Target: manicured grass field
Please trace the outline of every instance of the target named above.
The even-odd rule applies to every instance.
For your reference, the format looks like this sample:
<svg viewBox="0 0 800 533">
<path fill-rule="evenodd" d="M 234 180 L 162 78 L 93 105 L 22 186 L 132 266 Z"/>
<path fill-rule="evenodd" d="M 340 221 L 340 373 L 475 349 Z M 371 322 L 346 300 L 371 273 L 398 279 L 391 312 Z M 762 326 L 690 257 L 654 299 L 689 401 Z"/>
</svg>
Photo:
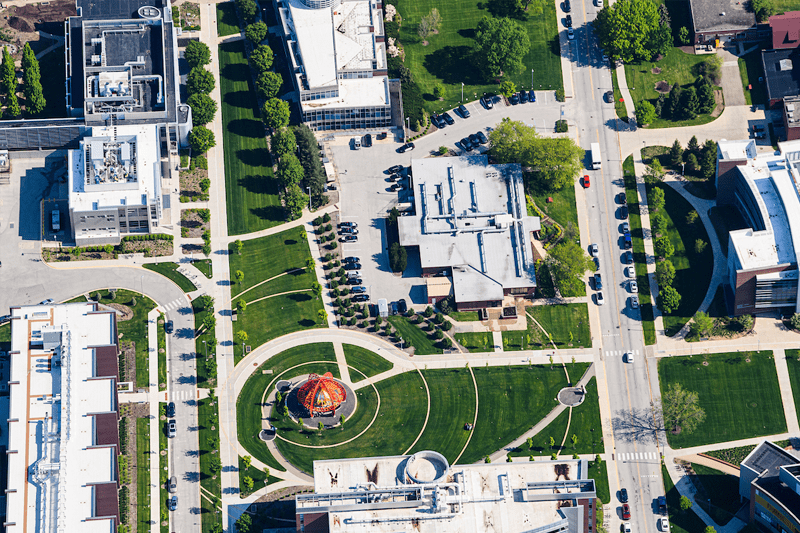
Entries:
<svg viewBox="0 0 800 533">
<path fill-rule="evenodd" d="M 560 348 L 579 347 L 591 348 L 592 342 L 588 316 L 588 304 L 577 304 L 530 306 L 526 308 L 527 313 L 534 317 L 539 323 L 552 337 L 552 341 Z M 524 331 L 506 331 L 502 333 L 504 341 L 504 349 L 509 351 L 551 349 L 552 345 L 542 330 L 529 317 L 528 322 L 528 329 Z M 572 333 L 572 339 L 568 336 Z"/>
<path fill-rule="evenodd" d="M 578 225 L 575 191 L 573 186 L 568 186 L 556 192 L 551 191 L 538 193 L 534 191 L 531 196 L 540 210 L 565 228 L 571 224 L 575 229 L 577 235 L 578 233 Z M 552 199 L 549 203 L 548 199 Z"/>
<path fill-rule="evenodd" d="M 757 49 L 738 58 L 739 69 L 747 105 L 763 105 L 767 102 L 766 88 L 764 82 L 759 82 L 759 78 L 763 78 L 763 67 L 761 59 L 761 49 Z M 747 88 L 752 83 L 752 89 Z"/>
<path fill-rule="evenodd" d="M 639 290 L 640 312 L 643 329 L 644 341 L 646 345 L 655 344 L 656 340 L 653 309 L 653 299 L 649 289 L 649 280 L 647 272 L 647 267 L 637 189 L 632 156 L 628 156 L 623 164 L 624 181 L 626 189 L 626 197 L 629 210 L 629 223 L 632 236 L 633 252 Z"/>
<path fill-rule="evenodd" d="M 470 432 L 465 429 L 465 424 L 474 422 L 475 414 L 475 387 L 468 368 L 422 371 L 431 394 L 431 412 L 426 429 L 410 453 L 425 450 L 435 450 L 442 454 L 452 464 L 461 452 L 469 437 Z"/>
<path fill-rule="evenodd" d="M 685 389 L 698 393 L 700 406 L 706 411 L 706 421 L 691 434 L 684 432 L 675 435 L 667 430 L 667 439 L 674 449 L 781 433 L 787 428 L 783 410 L 775 365 L 771 351 L 724 353 L 707 356 L 708 366 L 703 366 L 704 356 L 667 357 L 659 360 L 659 378 L 662 396 L 671 383 L 681 383 Z"/>
<path fill-rule="evenodd" d="M 608 477 L 607 463 L 601 460 L 599 461 L 591 461 L 589 464 L 589 477 L 595 480 L 597 496 L 604 504 L 609 504 L 611 499 Z"/>
<path fill-rule="evenodd" d="M 697 77 L 696 70 L 696 65 L 703 62 L 707 59 L 704 55 L 695 55 L 686 53 L 677 48 L 671 48 L 661 60 L 656 62 L 644 62 L 625 65 L 626 80 L 635 104 L 647 98 L 654 105 L 659 95 L 654 86 L 660 81 L 667 81 L 671 86 L 678 82 L 683 88 L 695 82 Z M 675 121 L 658 118 L 647 127 L 652 128 L 663 128 L 704 124 L 715 120 L 708 114 L 702 114 L 691 120 L 681 120 Z M 661 69 L 660 73 L 654 74 L 652 69 Z"/>
<path fill-rule="evenodd" d="M 178 265 L 172 262 L 166 262 L 164 263 L 149 263 L 144 265 L 144 268 L 158 273 L 168 278 L 177 284 L 181 290 L 187 293 L 194 291 L 196 288 L 194 284 L 185 276 L 181 273 L 177 271 Z"/>
<path fill-rule="evenodd" d="M 491 332 L 468 332 L 466 333 L 458 333 L 454 334 L 455 339 L 465 348 L 470 352 L 494 352 L 493 336 Z"/>
<path fill-rule="evenodd" d="M 679 308 L 663 317 L 664 327 L 668 336 L 675 335 L 694 315 L 705 297 L 709 287 L 713 268 L 713 252 L 709 243 L 700 255 L 695 252 L 695 243 L 697 239 L 709 242 L 708 234 L 699 218 L 694 224 L 687 224 L 686 219 L 688 214 L 694 210 L 689 203 L 669 185 L 660 184 L 656 185 L 665 192 L 665 207 L 662 211 L 667 223 L 666 232 L 675 250 L 674 254 L 670 258 L 676 270 L 676 274 L 673 286 L 682 297 Z M 654 189 L 648 186 L 648 193 Z"/>
<path fill-rule="evenodd" d="M 213 276 L 213 272 L 211 260 L 207 259 L 201 260 L 194 260 L 191 264 L 207 277 L 205 278 L 211 279 Z"/>
<path fill-rule="evenodd" d="M 771 3 L 775 8 L 775 12 L 779 14 L 784 12 L 800 10 L 800 0 L 775 0 Z"/>
<path fill-rule="evenodd" d="M 454 311 L 447 315 L 457 321 L 463 321 L 467 322 L 474 321 L 479 321 L 479 317 L 478 312 L 474 311 L 468 311 L 462 312 Z"/>
<path fill-rule="evenodd" d="M 786 361 L 787 363 L 795 406 L 798 413 L 798 417 L 800 417 L 800 350 L 785 350 Z"/>
<path fill-rule="evenodd" d="M 271 159 L 263 125 L 260 118 L 249 68 L 245 55 L 243 40 L 219 45 L 221 106 L 223 126 L 224 161 L 226 181 L 226 200 L 229 234 L 234 235 L 244 234 L 272 227 L 285 221 L 285 214 L 279 198 L 277 181 L 273 176 Z"/>
<path fill-rule="evenodd" d="M 214 476 L 211 469 L 212 458 L 220 456 L 218 451 L 215 455 L 210 444 L 214 439 L 219 443 L 218 401 L 213 406 L 211 397 L 197 401 L 198 409 L 200 483 L 201 487 L 213 495 L 217 501 L 212 505 L 205 496 L 201 498 L 202 531 L 206 533 L 210 532 L 214 524 L 221 523 L 221 514 L 215 513 L 215 507 L 219 507 L 219 501 L 221 497 L 221 474 Z"/>
<path fill-rule="evenodd" d="M 361 457 L 402 454 L 416 438 L 423 426 L 427 405 L 426 392 L 420 375 L 416 372 L 407 372 L 382 381 L 376 385 L 381 398 L 380 414 L 366 433 L 351 443 L 331 448 L 302 448 L 279 439 L 275 442 L 284 457 L 305 472 L 312 472 L 312 464 L 314 460 L 335 458 L 339 459 Z M 359 409 L 369 407 L 361 404 L 362 399 L 359 395 Z M 371 389 L 371 387 L 360 389 L 357 393 Z M 314 443 L 310 438 L 303 443 Z M 340 431 L 334 428 L 333 432 Z"/>
<path fill-rule="evenodd" d="M 613 93 L 614 97 L 615 106 L 615 110 L 618 117 L 626 122 L 628 122 L 627 108 L 626 107 L 624 101 L 622 101 L 622 94 L 620 90 L 618 81 L 616 71 L 615 69 L 611 69 Z"/>
<path fill-rule="evenodd" d="M 238 19 L 234 2 L 222 2 L 217 4 L 217 17 L 218 35 L 221 37 L 240 33 L 240 29 L 238 23 Z"/>
<path fill-rule="evenodd" d="M 397 315 L 395 316 L 390 316 L 386 319 L 395 327 L 407 344 L 415 347 L 415 354 L 419 355 L 442 354 L 442 349 L 437 347 L 436 341 L 430 338 L 427 332 L 423 331 L 418 325 L 411 323 L 407 317 Z"/>
<path fill-rule="evenodd" d="M 151 487 L 150 476 L 150 431 L 148 418 L 136 418 L 137 487 L 137 532 L 150 532 L 150 491 Z"/>
<path fill-rule="evenodd" d="M 268 476 L 267 472 L 253 466 L 248 467 L 247 468 L 241 455 L 238 459 L 239 463 L 239 482 L 240 496 L 243 498 L 267 485 L 280 481 L 280 479 L 270 475 Z M 243 483 L 243 478 L 248 475 L 253 481 L 253 488 L 250 492 L 246 490 Z"/>
<path fill-rule="evenodd" d="M 696 500 L 701 507 L 713 518 L 715 522 L 722 526 L 726 525 L 743 505 L 739 499 L 739 477 L 723 473 L 718 470 L 702 465 L 693 463 L 692 468 L 697 475 L 694 479 L 698 481 L 702 491 L 698 493 Z M 710 498 L 710 506 L 708 501 Z"/>
<path fill-rule="evenodd" d="M 371 377 L 382 373 L 392 369 L 394 365 L 379 355 L 371 351 L 361 347 L 349 344 L 343 344 L 343 348 L 347 364 L 361 372 L 350 372 L 351 382 L 356 383 L 366 378 L 364 376 Z"/>
<path fill-rule="evenodd" d="M 469 0 L 462 2 L 438 2 L 434 0 L 398 0 L 397 7 L 403 20 L 400 29 L 400 39 L 405 51 L 405 66 L 411 70 L 415 81 L 419 84 L 425 98 L 428 111 L 437 111 L 451 108 L 461 100 L 462 91 L 461 82 L 465 84 L 463 90 L 464 100 L 474 100 L 485 92 L 497 93 L 498 85 L 492 80 L 486 79 L 474 65 L 476 61 L 472 56 L 475 45 L 474 31 L 479 21 L 485 16 L 489 16 L 492 4 Z M 531 45 L 529 53 L 523 58 L 524 70 L 509 77 L 519 86 L 530 90 L 533 75 L 534 87 L 537 91 L 553 90 L 562 87 L 562 78 L 555 5 L 551 3 L 544 3 L 544 14 L 531 16 L 521 24 L 527 29 Z M 416 31 L 421 18 L 429 13 L 434 6 L 440 11 L 442 23 L 438 34 L 427 37 L 430 44 L 424 45 Z M 447 87 L 447 95 L 442 102 L 431 95 L 435 84 L 441 82 Z"/>
<path fill-rule="evenodd" d="M 474 368 L 474 372 L 478 387 L 479 400 L 478 417 L 473 436 L 465 452 L 459 462 L 465 464 L 475 462 L 501 448 L 529 429 L 545 416 L 558 403 L 555 399 L 557 392 L 566 385 L 566 378 L 563 372 L 546 366 L 510 366 L 506 367 Z M 577 364 L 584 372 L 587 364 Z M 580 369 L 576 368 L 576 372 L 583 373 Z"/>
<path fill-rule="evenodd" d="M 159 390 L 165 390 L 167 381 L 166 348 L 165 316 L 162 312 L 157 323 L 158 347 L 158 376 Z"/>
</svg>

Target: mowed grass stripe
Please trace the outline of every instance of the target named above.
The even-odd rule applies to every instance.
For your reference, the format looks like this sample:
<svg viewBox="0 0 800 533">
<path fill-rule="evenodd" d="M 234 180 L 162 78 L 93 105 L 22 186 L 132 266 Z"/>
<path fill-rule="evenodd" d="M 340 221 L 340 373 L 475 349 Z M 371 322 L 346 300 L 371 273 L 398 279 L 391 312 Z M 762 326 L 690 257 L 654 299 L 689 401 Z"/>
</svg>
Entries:
<svg viewBox="0 0 800 533">
<path fill-rule="evenodd" d="M 367 349 L 357 346 L 349 344 L 343 344 L 343 349 L 347 364 L 361 372 L 354 371 L 350 371 L 351 382 L 356 383 L 365 379 L 365 376 L 372 377 L 392 369 L 394 365 L 379 355 Z"/>
<path fill-rule="evenodd" d="M 223 126 L 224 160 L 226 183 L 226 197 L 229 234 L 236 235 L 248 233 L 272 227 L 285 221 L 284 211 L 279 198 L 277 182 L 273 175 L 271 158 L 263 124 L 260 120 L 249 68 L 245 54 L 243 40 L 219 45 L 221 106 Z"/>
</svg>

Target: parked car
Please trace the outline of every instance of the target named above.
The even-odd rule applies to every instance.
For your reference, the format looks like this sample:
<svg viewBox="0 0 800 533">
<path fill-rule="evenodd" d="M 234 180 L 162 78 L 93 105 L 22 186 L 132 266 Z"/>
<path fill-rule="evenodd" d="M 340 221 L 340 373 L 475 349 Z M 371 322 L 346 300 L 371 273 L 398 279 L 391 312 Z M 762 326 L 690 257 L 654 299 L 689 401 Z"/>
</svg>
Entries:
<svg viewBox="0 0 800 533">
<path fill-rule="evenodd" d="M 626 205 L 627 203 L 626 193 L 625 192 L 621 192 L 617 194 L 617 202 L 621 204 Z"/>
<path fill-rule="evenodd" d="M 623 504 L 622 507 L 622 516 L 623 520 L 630 520 L 631 516 L 630 507 L 628 504 Z"/>
<path fill-rule="evenodd" d="M 393 315 L 398 315 L 398 306 L 397 302 L 391 302 L 389 305 L 389 312 Z"/>
<path fill-rule="evenodd" d="M 169 480 L 168 485 L 168 492 L 174 494 L 177 490 L 177 478 L 176 476 L 172 476 Z"/>
<path fill-rule="evenodd" d="M 628 222 L 626 221 L 621 224 L 621 231 L 623 234 L 631 232 L 630 231 L 630 227 Z"/>
<path fill-rule="evenodd" d="M 627 206 L 628 205 L 622 205 L 620 208 L 619 213 L 620 215 L 620 219 L 625 220 L 627 220 L 629 216 L 629 212 Z"/>
<path fill-rule="evenodd" d="M 592 257 L 598 257 L 599 255 L 599 248 L 597 244 L 591 244 L 589 249 Z"/>
<path fill-rule="evenodd" d="M 177 507 L 178 500 L 177 495 L 173 495 L 168 501 L 168 509 L 171 511 L 176 511 Z"/>
<path fill-rule="evenodd" d="M 352 259 L 356 259 L 356 261 L 352 262 L 348 262 L 343 265 L 344 270 L 349 270 L 351 271 L 356 270 L 360 270 L 361 269 L 361 265 L 358 261 L 357 263 L 357 257 Z"/>
<path fill-rule="evenodd" d="M 403 177 L 399 174 L 393 174 L 389 177 L 388 181 L 393 182 L 397 182 L 401 180 L 402 178 Z"/>
<path fill-rule="evenodd" d="M 459 141 L 461 146 L 464 150 L 468 152 L 472 151 L 473 148 L 471 143 L 467 137 L 463 138 Z"/>
<path fill-rule="evenodd" d="M 760 124 L 754 124 L 752 128 L 753 132 L 761 132 L 765 131 L 766 127 Z"/>
<path fill-rule="evenodd" d="M 347 271 L 346 273 L 346 277 L 349 278 L 358 278 L 362 277 L 360 271 L 356 270 L 354 271 Z"/>
<path fill-rule="evenodd" d="M 661 517 L 658 521 L 658 529 L 661 531 L 666 533 L 670 531 L 669 521 L 666 517 Z"/>
<path fill-rule="evenodd" d="M 536 98 L 535 93 L 533 89 L 531 89 L 528 93 L 529 97 L 529 101 L 532 103 L 534 103 L 536 102 Z"/>
<path fill-rule="evenodd" d="M 455 121 L 449 113 L 450 112 L 446 112 L 441 115 L 447 124 L 448 125 L 453 125 Z"/>
<path fill-rule="evenodd" d="M 38 305 L 46 305 L 50 304 L 54 302 L 54 300 L 50 298 L 44 300 Z"/>
<path fill-rule="evenodd" d="M 604 304 L 604 298 L 602 292 L 597 292 L 595 296 L 596 296 L 596 302 L 598 306 L 600 306 Z"/>
<path fill-rule="evenodd" d="M 357 235 L 359 232 L 357 228 L 355 227 L 349 226 L 346 226 L 339 228 L 339 233 L 342 234 L 346 234 Z"/>
<path fill-rule="evenodd" d="M 623 533 L 631 533 L 632 531 L 630 522 L 624 522 L 623 521 L 622 526 Z"/>
<path fill-rule="evenodd" d="M 413 150 L 415 147 L 414 143 L 407 143 L 396 150 L 400 153 L 404 153 L 408 151 Z"/>
<path fill-rule="evenodd" d="M 567 14 L 565 18 L 565 27 L 572 27 L 573 24 L 571 15 Z"/>
<path fill-rule="evenodd" d="M 176 421 L 173 419 L 168 421 L 167 432 L 168 439 L 169 438 L 173 438 L 175 437 L 177 432 L 177 428 Z"/>
<path fill-rule="evenodd" d="M 358 150 L 361 148 L 361 141 L 360 137 L 356 137 L 352 139 L 353 145 L 353 149 Z"/>
<path fill-rule="evenodd" d="M 404 187 L 402 184 L 398 183 L 394 183 L 389 187 L 390 191 L 394 192 L 399 191 L 404 189 Z"/>
<path fill-rule="evenodd" d="M 624 264 L 632 264 L 633 262 L 633 256 L 631 251 L 626 251 L 622 256 L 622 260 Z"/>
<path fill-rule="evenodd" d="M 458 106 L 457 110 L 461 117 L 465 119 L 470 117 L 470 113 L 469 112 L 463 104 L 462 104 Z"/>
<path fill-rule="evenodd" d="M 563 8 L 566 13 L 570 12 L 571 11 L 571 7 L 570 0 L 565 0 Z"/>
<path fill-rule="evenodd" d="M 519 97 L 520 103 L 527 103 L 528 101 L 528 97 L 527 92 L 523 90 L 519 92 Z"/>
<path fill-rule="evenodd" d="M 431 115 L 431 121 L 436 127 L 440 129 L 444 127 L 445 123 L 444 122 L 439 116 L 434 114 L 435 115 Z"/>
<path fill-rule="evenodd" d="M 172 334 L 174 330 L 174 323 L 171 319 L 165 323 L 165 333 L 168 334 Z"/>
<path fill-rule="evenodd" d="M 659 496 L 658 496 L 657 500 L 659 511 L 659 513 L 665 516 L 667 515 L 667 504 L 666 497 L 663 495 Z"/>
<path fill-rule="evenodd" d="M 628 493 L 626 488 L 621 488 L 621 489 L 619 493 L 619 499 L 621 503 L 627 503 L 628 501 Z"/>
<path fill-rule="evenodd" d="M 356 286 L 351 288 L 351 293 L 354 294 L 361 294 L 366 293 L 366 288 L 363 286 Z"/>
<path fill-rule="evenodd" d="M 173 418 L 177 415 L 175 415 L 175 411 L 176 407 L 174 402 L 169 402 L 166 407 L 166 411 L 165 413 L 167 418 Z"/>
<path fill-rule="evenodd" d="M 518 105 L 519 103 L 519 98 L 517 94 L 515 93 L 509 97 L 509 98 L 511 105 Z"/>
<path fill-rule="evenodd" d="M 478 147 L 480 143 L 480 139 L 478 138 L 477 134 L 470 134 L 468 138 L 473 147 L 476 148 Z"/>
<path fill-rule="evenodd" d="M 624 271 L 626 276 L 630 278 L 635 278 L 636 276 L 635 268 L 633 266 L 629 266 L 624 269 Z"/>
<path fill-rule="evenodd" d="M 398 173 L 402 172 L 402 171 L 404 167 L 401 165 L 395 165 L 386 170 L 390 174 Z"/>
<path fill-rule="evenodd" d="M 582 186 L 585 188 L 589 188 L 591 184 L 590 178 L 589 175 L 584 175 L 582 179 Z"/>
<path fill-rule="evenodd" d="M 625 232 L 623 235 L 623 241 L 624 249 L 631 249 L 632 247 L 632 238 L 630 232 Z"/>
<path fill-rule="evenodd" d="M 493 108 L 492 96 L 490 96 L 485 95 L 481 97 L 480 101 L 483 106 L 488 110 Z"/>
<path fill-rule="evenodd" d="M 629 289 L 631 293 L 638 293 L 638 285 L 636 281 L 635 280 L 631 280 L 629 284 Z"/>
<path fill-rule="evenodd" d="M 636 295 L 630 297 L 630 299 L 631 307 L 634 309 L 638 309 L 639 307 L 639 301 L 638 296 L 634 296 Z"/>
<path fill-rule="evenodd" d="M 356 235 L 347 234 L 342 236 L 339 240 L 340 242 L 344 243 L 348 243 L 357 242 L 358 238 Z"/>
<path fill-rule="evenodd" d="M 607 103 L 613 103 L 614 101 L 613 91 L 606 91 L 604 95 L 604 98 Z"/>
<path fill-rule="evenodd" d="M 366 294 L 355 294 L 351 299 L 351 301 L 356 302 L 365 302 L 369 300 L 369 296 Z"/>
<path fill-rule="evenodd" d="M 602 280 L 601 275 L 600 273 L 596 273 L 594 277 L 595 290 L 599 291 L 602 290 L 603 285 L 602 284 Z"/>
<path fill-rule="evenodd" d="M 338 225 L 339 228 L 357 228 L 357 226 L 358 226 L 356 222 L 340 222 Z"/>
<path fill-rule="evenodd" d="M 488 139 L 485 134 L 481 131 L 477 131 L 476 135 L 480 144 L 486 144 L 488 143 Z"/>
<path fill-rule="evenodd" d="M 569 41 L 574 39 L 574 32 L 573 28 L 569 27 L 567 32 Z"/>
<path fill-rule="evenodd" d="M 351 257 L 345 257 L 342 261 L 343 264 L 359 263 L 360 259 L 359 258 L 354 256 L 349 256 Z"/>
<path fill-rule="evenodd" d="M 361 278 L 353 277 L 352 278 L 348 278 L 346 284 L 349 285 L 360 285 L 364 282 Z"/>
<path fill-rule="evenodd" d="M 363 146 L 367 148 L 372 146 L 372 138 L 371 134 L 368 133 L 364 135 L 363 140 Z"/>
<path fill-rule="evenodd" d="M 408 308 L 407 303 L 405 299 L 400 299 L 398 302 L 398 312 L 401 314 L 406 314 L 408 310 Z"/>
</svg>

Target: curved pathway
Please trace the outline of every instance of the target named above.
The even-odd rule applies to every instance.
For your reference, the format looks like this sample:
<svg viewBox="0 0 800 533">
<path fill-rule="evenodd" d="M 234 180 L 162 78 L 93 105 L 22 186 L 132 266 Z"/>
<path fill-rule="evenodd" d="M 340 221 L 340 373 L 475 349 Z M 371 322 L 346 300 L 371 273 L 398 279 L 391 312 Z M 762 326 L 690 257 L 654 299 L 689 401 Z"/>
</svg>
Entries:
<svg viewBox="0 0 800 533">
<path fill-rule="evenodd" d="M 305 268 L 297 268 L 282 273 L 260 282 L 254 285 L 235 295 L 231 295 L 231 300 L 241 297 L 242 295 L 259 286 L 278 278 L 298 271 L 305 270 Z"/>
<path fill-rule="evenodd" d="M 313 291 L 310 289 L 297 289 L 299 290 L 294 290 L 270 295 L 259 298 L 246 303 L 249 305 L 260 301 L 279 296 L 290 294 Z"/>
</svg>

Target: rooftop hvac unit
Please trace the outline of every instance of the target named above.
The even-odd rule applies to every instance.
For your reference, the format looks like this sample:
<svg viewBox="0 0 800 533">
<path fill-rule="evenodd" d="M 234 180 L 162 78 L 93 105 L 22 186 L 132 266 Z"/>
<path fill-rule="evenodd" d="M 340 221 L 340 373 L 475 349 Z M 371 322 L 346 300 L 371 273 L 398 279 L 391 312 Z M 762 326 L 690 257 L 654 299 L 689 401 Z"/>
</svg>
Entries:
<svg viewBox="0 0 800 533">
<path fill-rule="evenodd" d="M 93 54 L 91 57 L 91 62 L 93 66 L 96 66 L 101 64 L 101 56 L 97 54 Z"/>
<path fill-rule="evenodd" d="M 789 111 L 794 111 L 795 107 L 793 103 L 788 103 L 790 104 L 786 104 L 786 110 Z"/>
<path fill-rule="evenodd" d="M 791 59 L 783 59 L 779 61 L 779 70 L 784 71 L 788 71 L 792 70 L 793 66 L 792 61 Z"/>
</svg>

